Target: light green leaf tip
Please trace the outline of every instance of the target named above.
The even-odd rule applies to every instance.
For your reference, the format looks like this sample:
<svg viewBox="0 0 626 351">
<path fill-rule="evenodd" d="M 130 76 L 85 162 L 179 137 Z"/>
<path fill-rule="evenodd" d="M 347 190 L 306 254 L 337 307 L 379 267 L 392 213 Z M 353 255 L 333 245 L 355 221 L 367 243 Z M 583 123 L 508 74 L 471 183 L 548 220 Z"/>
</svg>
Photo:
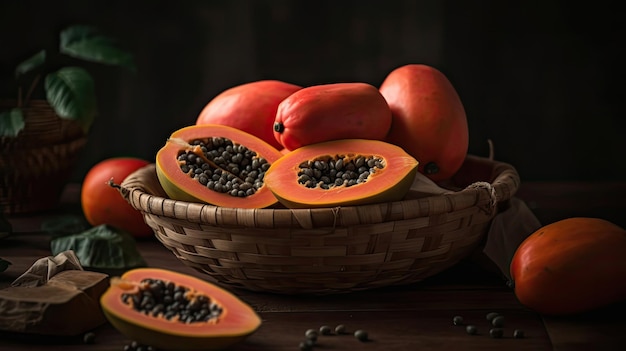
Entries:
<svg viewBox="0 0 626 351">
<path fill-rule="evenodd" d="M 42 50 L 37 53 L 19 64 L 15 70 L 15 74 L 16 78 L 23 74 L 31 71 L 43 65 L 46 59 L 46 50 Z"/>
<path fill-rule="evenodd" d="M 25 126 L 25 122 L 23 114 L 21 109 L 16 107 L 11 109 L 7 111 L 0 112 L 0 137 L 13 137 L 18 136 L 19 132 L 23 130 Z"/>
</svg>

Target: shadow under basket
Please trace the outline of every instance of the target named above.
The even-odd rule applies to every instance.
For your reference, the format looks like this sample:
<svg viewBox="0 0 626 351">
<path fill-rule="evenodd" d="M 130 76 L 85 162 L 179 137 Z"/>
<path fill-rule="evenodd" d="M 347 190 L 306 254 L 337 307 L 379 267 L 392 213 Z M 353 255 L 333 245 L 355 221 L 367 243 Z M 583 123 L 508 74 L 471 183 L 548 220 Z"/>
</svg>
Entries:
<svg viewBox="0 0 626 351">
<path fill-rule="evenodd" d="M 518 188 L 520 181 L 517 171 L 509 164 L 469 155 L 454 180 L 455 189 L 442 194 L 378 204 L 330 208 L 296 209 L 275 208 L 257 209 L 228 208 L 168 199 L 158 181 L 154 163 L 129 175 L 120 186 L 121 195 L 136 209 L 143 213 L 145 221 L 153 229 L 158 240 L 186 265 L 207 274 L 220 284 L 256 291 L 286 294 L 320 294 L 343 293 L 382 287 L 415 283 L 449 268 L 468 256 L 481 244 L 489 229 L 489 225 L 494 216 L 505 208 Z"/>
<path fill-rule="evenodd" d="M 46 100 L 32 100 L 22 109 L 24 118 L 26 122 L 24 129 L 15 137 L 0 137 L 0 211 L 6 214 L 22 214 L 52 209 L 58 206 L 61 194 L 73 170 L 79 154 L 87 142 L 87 138 L 76 123 L 59 118 Z M 16 106 L 15 102 L 3 99 L 0 103 L 0 110 L 5 110 Z"/>
</svg>

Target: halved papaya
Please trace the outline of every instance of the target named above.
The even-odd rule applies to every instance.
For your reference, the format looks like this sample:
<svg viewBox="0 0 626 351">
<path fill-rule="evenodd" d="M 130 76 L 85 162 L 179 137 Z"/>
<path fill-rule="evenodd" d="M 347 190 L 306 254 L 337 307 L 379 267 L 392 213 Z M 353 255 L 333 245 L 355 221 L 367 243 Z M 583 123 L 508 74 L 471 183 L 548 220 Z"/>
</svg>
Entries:
<svg viewBox="0 0 626 351">
<path fill-rule="evenodd" d="M 100 302 L 105 316 L 116 329 L 129 338 L 141 344 L 148 345 L 160 350 L 219 350 L 239 342 L 257 330 L 261 324 L 261 320 L 254 310 L 247 304 L 231 293 L 211 283 L 191 276 L 167 270 L 155 268 L 139 268 L 128 271 L 118 279 L 111 278 L 111 285 L 101 297 Z"/>
<path fill-rule="evenodd" d="M 282 153 L 258 137 L 232 127 L 214 124 L 187 126 L 172 133 L 166 144 L 156 154 L 156 168 L 159 182 L 170 198 L 183 201 L 208 203 L 218 206 L 237 208 L 264 208 L 274 204 L 278 201 L 264 184 L 264 175 L 269 166 L 281 157 Z"/>
<path fill-rule="evenodd" d="M 283 205 L 289 208 L 308 208 L 358 205 L 401 200 L 407 193 L 417 172 L 418 161 L 399 147 L 382 141 L 362 139 L 343 139 L 307 145 L 290 152 L 271 165 L 265 176 L 265 183 Z"/>
</svg>

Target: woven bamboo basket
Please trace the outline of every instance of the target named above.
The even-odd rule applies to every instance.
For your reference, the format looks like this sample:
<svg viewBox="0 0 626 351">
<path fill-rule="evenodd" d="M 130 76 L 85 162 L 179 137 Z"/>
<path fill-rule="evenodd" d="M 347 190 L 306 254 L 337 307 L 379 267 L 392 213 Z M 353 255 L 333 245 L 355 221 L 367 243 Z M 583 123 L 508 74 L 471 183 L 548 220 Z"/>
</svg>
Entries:
<svg viewBox="0 0 626 351">
<path fill-rule="evenodd" d="M 143 213 L 145 221 L 153 229 L 158 240 L 186 265 L 206 274 L 219 283 L 250 290 L 284 294 L 332 294 L 419 282 L 454 265 L 471 254 L 486 236 L 492 218 L 507 205 L 518 188 L 520 180 L 515 168 L 508 164 L 470 155 L 452 184 L 448 185 L 451 190 L 439 195 L 420 196 L 396 202 L 333 208 L 299 209 L 272 208 L 262 209 L 227 208 L 168 199 L 158 181 L 154 163 L 128 176 L 120 185 L 121 195 L 136 209 Z"/>
<path fill-rule="evenodd" d="M 87 138 L 80 127 L 74 122 L 59 118 L 46 100 L 32 100 L 22 109 L 26 122 L 25 127 L 17 137 L 0 137 L 0 210 L 6 214 L 17 214 L 35 212 L 54 208 L 58 205 L 62 191 L 70 176 L 79 154 L 86 144 Z M 3 100 L 0 103 L 0 110 L 5 110 L 16 106 L 15 101 Z"/>
</svg>

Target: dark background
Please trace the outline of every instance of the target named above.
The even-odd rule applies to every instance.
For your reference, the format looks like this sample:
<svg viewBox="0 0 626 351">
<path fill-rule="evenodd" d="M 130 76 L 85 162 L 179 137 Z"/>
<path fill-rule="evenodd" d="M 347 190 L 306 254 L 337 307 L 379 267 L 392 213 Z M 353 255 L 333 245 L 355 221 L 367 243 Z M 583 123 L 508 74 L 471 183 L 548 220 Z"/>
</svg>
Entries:
<svg viewBox="0 0 626 351">
<path fill-rule="evenodd" d="M 231 86 L 262 79 L 278 79 L 303 86 L 344 81 L 362 81 L 378 86 L 392 69 L 408 63 L 425 63 L 440 69 L 455 86 L 465 106 L 470 129 L 470 153 L 488 156 L 488 138 L 494 141 L 496 159 L 514 164 L 524 181 L 545 180 L 583 180 L 598 181 L 626 179 L 624 101 L 623 14 L 608 1 L 583 2 L 559 1 L 416 1 L 400 0 L 378 1 L 244 1 L 96 1 L 64 0 L 56 1 L 3 1 L 0 5 L 0 65 L 2 84 L 11 78 L 15 65 L 44 47 L 56 47 L 59 30 L 70 24 L 91 24 L 118 38 L 121 45 L 133 51 L 138 68 L 136 75 L 113 67 L 89 67 L 95 77 L 100 112 L 73 178 L 80 181 L 91 165 L 110 156 L 135 156 L 151 160 L 173 130 L 194 123 L 199 112 L 212 97 Z M 15 93 L 4 89 L 2 95 Z"/>
</svg>

